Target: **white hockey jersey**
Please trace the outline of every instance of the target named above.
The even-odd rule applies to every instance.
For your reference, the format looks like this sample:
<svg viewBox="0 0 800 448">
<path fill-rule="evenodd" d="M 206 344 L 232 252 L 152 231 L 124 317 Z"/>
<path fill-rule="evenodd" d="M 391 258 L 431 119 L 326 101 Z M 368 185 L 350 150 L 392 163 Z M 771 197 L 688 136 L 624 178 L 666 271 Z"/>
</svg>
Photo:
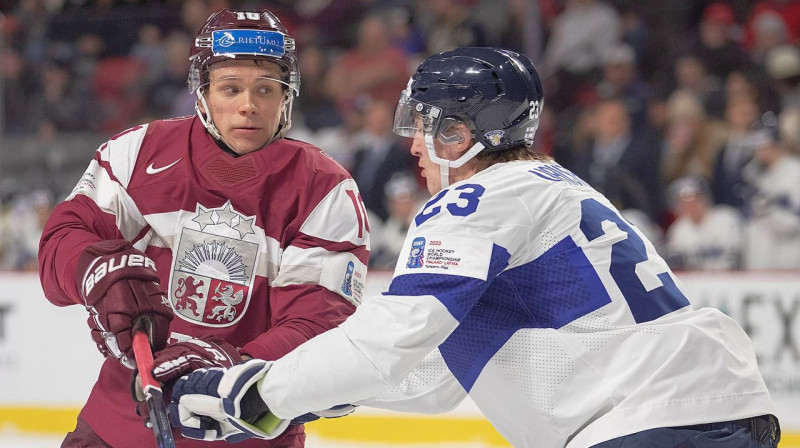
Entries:
<svg viewBox="0 0 800 448">
<path fill-rule="evenodd" d="M 366 300 L 345 323 L 305 343 L 272 365 L 259 389 L 269 408 L 282 419 L 347 402 L 410 412 L 431 413 L 448 411 L 469 395 L 498 431 L 516 447 L 584 447 L 646 429 L 732 420 L 775 412 L 757 365 L 750 339 L 734 321 L 714 308 L 693 309 L 667 265 L 638 230 L 625 220 L 603 196 L 556 163 L 517 162 L 495 165 L 436 194 L 415 217 L 388 292 Z"/>
</svg>

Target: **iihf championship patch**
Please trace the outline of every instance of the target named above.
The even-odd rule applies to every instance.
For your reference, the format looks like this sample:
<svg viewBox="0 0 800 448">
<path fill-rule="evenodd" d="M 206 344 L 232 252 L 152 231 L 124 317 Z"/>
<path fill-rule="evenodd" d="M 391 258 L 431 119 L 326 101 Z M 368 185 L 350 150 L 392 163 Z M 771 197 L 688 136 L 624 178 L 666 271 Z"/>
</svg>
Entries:
<svg viewBox="0 0 800 448">
<path fill-rule="evenodd" d="M 492 252 L 493 244 L 490 240 L 468 236 L 452 235 L 437 235 L 427 234 L 423 236 L 417 236 L 407 242 L 403 252 L 409 254 L 407 261 L 398 265 L 395 275 L 429 273 L 456 275 L 486 280 Z"/>
<path fill-rule="evenodd" d="M 352 289 L 353 275 L 355 268 L 355 264 L 351 261 L 349 261 L 346 270 L 342 284 L 341 292 L 347 296 L 352 296 Z"/>
</svg>

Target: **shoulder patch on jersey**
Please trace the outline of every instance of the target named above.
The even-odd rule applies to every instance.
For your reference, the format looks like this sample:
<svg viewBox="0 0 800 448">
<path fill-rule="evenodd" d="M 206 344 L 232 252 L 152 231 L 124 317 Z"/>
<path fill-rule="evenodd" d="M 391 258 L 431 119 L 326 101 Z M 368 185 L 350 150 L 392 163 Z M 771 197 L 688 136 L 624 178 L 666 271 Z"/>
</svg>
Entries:
<svg viewBox="0 0 800 448">
<path fill-rule="evenodd" d="M 407 239 L 402 252 L 403 256 L 399 259 L 395 272 L 395 276 L 418 273 L 455 275 L 485 280 L 487 279 L 493 244 L 491 240 L 467 236 L 454 235 L 426 234 Z"/>
</svg>

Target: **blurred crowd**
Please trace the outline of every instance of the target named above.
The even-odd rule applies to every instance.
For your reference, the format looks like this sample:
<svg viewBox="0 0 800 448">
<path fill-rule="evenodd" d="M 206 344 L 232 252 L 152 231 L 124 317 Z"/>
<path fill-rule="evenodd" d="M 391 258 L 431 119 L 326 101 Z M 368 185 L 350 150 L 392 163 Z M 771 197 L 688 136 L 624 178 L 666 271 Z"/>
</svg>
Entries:
<svg viewBox="0 0 800 448">
<path fill-rule="evenodd" d="M 302 83 L 289 136 L 320 146 L 350 171 L 358 183 L 371 218 L 373 268 L 393 269 L 405 232 L 416 210 L 429 196 L 421 185 L 415 161 L 408 152 L 409 142 L 391 133 L 394 106 L 415 67 L 425 56 L 459 46 L 498 46 L 527 54 L 535 62 L 544 85 L 545 101 L 535 145 L 606 195 L 646 235 L 677 270 L 800 269 L 800 0 L 725 1 L 545 0 L 0 0 L 0 269 L 35 270 L 37 234 L 50 208 L 67 195 L 100 142 L 128 127 L 159 118 L 194 114 L 194 98 L 187 89 L 188 51 L 194 35 L 212 11 L 225 7 L 247 10 L 270 9 L 280 17 L 297 42 Z"/>
</svg>

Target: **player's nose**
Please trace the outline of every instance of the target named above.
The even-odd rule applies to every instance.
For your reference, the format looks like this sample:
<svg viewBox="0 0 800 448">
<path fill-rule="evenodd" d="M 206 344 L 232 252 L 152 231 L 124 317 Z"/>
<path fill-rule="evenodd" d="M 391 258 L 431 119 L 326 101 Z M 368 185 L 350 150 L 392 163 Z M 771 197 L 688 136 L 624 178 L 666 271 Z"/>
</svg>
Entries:
<svg viewBox="0 0 800 448">
<path fill-rule="evenodd" d="M 422 156 L 422 152 L 425 150 L 425 143 L 423 137 L 414 137 L 410 148 L 410 152 L 413 156 L 420 157 Z"/>
</svg>

